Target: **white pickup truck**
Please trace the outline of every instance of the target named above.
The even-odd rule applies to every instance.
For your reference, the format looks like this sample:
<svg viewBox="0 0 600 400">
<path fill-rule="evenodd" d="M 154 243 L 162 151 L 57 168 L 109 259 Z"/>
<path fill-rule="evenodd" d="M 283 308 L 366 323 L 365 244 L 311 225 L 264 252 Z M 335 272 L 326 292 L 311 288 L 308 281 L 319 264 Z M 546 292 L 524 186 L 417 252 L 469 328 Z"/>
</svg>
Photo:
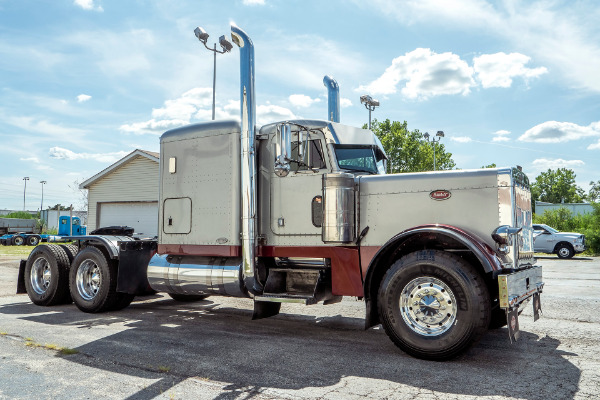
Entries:
<svg viewBox="0 0 600 400">
<path fill-rule="evenodd" d="M 585 249 L 585 236 L 579 233 L 569 232 L 561 232 L 545 224 L 533 224 L 534 236 L 534 251 L 542 253 L 557 254 L 559 258 L 567 259 L 572 258 L 575 254 L 583 252 Z"/>
</svg>

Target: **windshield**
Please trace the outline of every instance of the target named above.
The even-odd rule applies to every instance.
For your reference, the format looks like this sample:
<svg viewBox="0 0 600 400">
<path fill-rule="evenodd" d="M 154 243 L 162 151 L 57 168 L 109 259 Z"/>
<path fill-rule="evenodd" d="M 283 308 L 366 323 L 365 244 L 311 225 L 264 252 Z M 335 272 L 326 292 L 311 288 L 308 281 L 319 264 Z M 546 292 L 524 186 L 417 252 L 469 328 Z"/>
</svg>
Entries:
<svg viewBox="0 0 600 400">
<path fill-rule="evenodd" d="M 378 174 L 378 168 L 377 163 L 372 146 L 335 145 L 334 147 L 338 164 L 340 169 L 344 169 L 352 171 L 356 171 L 367 172 L 373 174 Z"/>
</svg>

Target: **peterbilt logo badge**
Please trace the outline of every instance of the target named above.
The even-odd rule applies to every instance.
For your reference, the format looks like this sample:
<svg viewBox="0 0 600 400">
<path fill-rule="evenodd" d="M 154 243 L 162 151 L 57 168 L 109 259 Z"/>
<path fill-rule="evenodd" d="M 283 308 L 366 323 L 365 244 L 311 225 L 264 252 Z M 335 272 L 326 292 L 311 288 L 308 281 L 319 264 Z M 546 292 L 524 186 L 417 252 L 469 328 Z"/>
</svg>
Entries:
<svg viewBox="0 0 600 400">
<path fill-rule="evenodd" d="M 436 190 L 431 192 L 430 193 L 430 197 L 431 199 L 440 201 L 449 199 L 451 196 L 451 192 L 447 190 Z"/>
</svg>

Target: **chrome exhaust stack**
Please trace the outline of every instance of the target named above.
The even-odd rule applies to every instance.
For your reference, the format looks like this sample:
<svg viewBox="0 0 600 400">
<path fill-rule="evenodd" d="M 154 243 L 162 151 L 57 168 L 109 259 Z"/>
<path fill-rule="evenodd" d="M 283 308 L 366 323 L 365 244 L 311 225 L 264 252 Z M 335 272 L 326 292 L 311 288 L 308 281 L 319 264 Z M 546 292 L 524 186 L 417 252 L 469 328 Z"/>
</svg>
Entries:
<svg viewBox="0 0 600 400">
<path fill-rule="evenodd" d="M 255 278 L 256 258 L 256 225 L 257 199 L 256 194 L 257 188 L 256 177 L 257 179 L 255 152 L 255 132 L 256 110 L 254 97 L 255 93 L 254 86 L 254 49 L 252 41 L 246 33 L 238 27 L 232 24 L 231 28 L 232 40 L 240 48 L 240 88 L 241 110 L 241 133 L 240 137 L 241 149 L 241 191 L 242 195 L 241 204 L 242 236 L 241 240 L 242 248 L 242 268 L 240 272 L 240 285 L 244 285 L 252 298 L 255 293 L 262 293 L 262 287 Z"/>
<path fill-rule="evenodd" d="M 328 113 L 327 120 L 338 123 L 340 122 L 340 110 L 339 87 L 337 81 L 333 78 L 327 75 L 323 79 L 323 84 L 327 87 L 328 91 Z"/>
</svg>

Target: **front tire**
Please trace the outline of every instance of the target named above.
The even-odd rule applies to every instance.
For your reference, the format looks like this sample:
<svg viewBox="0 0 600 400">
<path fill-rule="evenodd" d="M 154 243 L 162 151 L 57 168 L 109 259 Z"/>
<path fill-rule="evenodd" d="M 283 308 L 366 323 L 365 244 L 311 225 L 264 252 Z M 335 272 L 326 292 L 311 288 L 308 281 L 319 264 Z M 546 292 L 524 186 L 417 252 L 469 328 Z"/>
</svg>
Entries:
<svg viewBox="0 0 600 400">
<path fill-rule="evenodd" d="M 560 259 L 569 259 L 573 257 L 575 253 L 573 248 L 568 244 L 560 243 L 562 244 L 559 244 L 556 250 L 556 253 Z"/>
<path fill-rule="evenodd" d="M 490 298 L 484 281 L 475 268 L 458 256 L 437 250 L 427 250 L 411 253 L 394 262 L 382 280 L 378 295 L 378 303 L 380 319 L 386 332 L 392 341 L 405 352 L 418 358 L 434 360 L 446 360 L 461 354 L 482 337 L 490 324 Z"/>
</svg>

